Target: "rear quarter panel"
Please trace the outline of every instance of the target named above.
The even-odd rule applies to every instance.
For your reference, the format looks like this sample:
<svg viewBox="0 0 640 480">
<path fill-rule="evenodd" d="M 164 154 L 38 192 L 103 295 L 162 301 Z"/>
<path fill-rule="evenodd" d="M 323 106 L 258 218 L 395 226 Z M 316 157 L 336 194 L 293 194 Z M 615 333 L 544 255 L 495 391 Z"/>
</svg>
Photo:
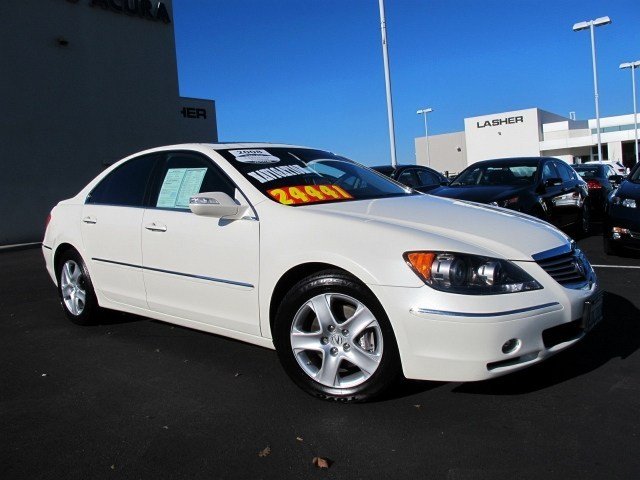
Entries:
<svg viewBox="0 0 640 480">
<path fill-rule="evenodd" d="M 61 245 L 68 244 L 75 248 L 84 259 L 84 249 L 80 227 L 83 204 L 70 201 L 62 201 L 51 211 L 51 219 L 45 232 L 43 242 L 43 246 L 50 248 L 49 253 L 50 258 L 47 258 L 46 248 L 45 249 L 45 258 L 47 269 L 54 282 L 57 286 L 57 280 L 55 274 L 53 261 Z"/>
</svg>

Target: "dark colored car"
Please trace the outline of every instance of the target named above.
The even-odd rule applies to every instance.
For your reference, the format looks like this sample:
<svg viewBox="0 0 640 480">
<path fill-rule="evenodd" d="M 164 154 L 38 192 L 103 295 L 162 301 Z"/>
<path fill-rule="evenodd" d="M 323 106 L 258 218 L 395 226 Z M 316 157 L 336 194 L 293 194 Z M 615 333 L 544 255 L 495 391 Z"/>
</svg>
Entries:
<svg viewBox="0 0 640 480">
<path fill-rule="evenodd" d="M 426 193 L 443 185 L 448 184 L 448 180 L 444 175 L 429 167 L 413 165 L 398 165 L 397 167 L 387 166 L 375 166 L 371 168 L 401 183 L 421 192 Z"/>
<path fill-rule="evenodd" d="M 603 235 L 605 254 L 615 254 L 623 247 L 640 249 L 640 164 L 636 164 L 629 175 L 610 196 L 607 203 L 603 225 Z"/>
<path fill-rule="evenodd" d="M 589 195 L 587 185 L 569 165 L 560 159 L 548 157 L 532 157 L 488 160 L 475 163 L 464 170 L 447 186 L 438 188 L 430 192 L 433 195 L 490 204 L 522 212 L 544 220 L 577 236 L 587 235 L 590 227 Z"/>
<path fill-rule="evenodd" d="M 584 163 L 586 164 L 574 165 L 573 168 L 578 174 L 587 184 L 592 212 L 597 218 L 603 214 L 610 193 L 620 184 L 624 177 L 616 174 L 614 169 L 608 164 L 596 163 Z"/>
</svg>

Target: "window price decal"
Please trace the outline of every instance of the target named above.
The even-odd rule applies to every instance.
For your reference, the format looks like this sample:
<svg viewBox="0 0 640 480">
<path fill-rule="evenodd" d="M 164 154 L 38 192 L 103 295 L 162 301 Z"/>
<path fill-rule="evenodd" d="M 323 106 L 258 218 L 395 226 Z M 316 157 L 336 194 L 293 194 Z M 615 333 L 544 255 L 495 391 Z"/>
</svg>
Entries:
<svg viewBox="0 0 640 480">
<path fill-rule="evenodd" d="M 276 188 L 268 190 L 267 193 L 277 201 L 282 204 L 287 205 L 292 205 L 313 203 L 327 201 L 352 199 L 353 198 L 350 194 L 340 187 L 335 185 L 304 185 L 300 186 L 292 186 Z"/>
</svg>

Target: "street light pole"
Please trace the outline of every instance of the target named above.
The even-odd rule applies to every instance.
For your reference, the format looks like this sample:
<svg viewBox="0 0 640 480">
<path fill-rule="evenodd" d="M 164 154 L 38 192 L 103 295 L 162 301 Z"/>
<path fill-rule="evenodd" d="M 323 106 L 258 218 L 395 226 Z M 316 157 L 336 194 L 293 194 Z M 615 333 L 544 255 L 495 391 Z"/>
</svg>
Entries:
<svg viewBox="0 0 640 480">
<path fill-rule="evenodd" d="M 634 121 L 634 129 L 635 133 L 634 137 L 635 141 L 635 157 L 636 165 L 639 161 L 638 134 L 637 109 L 636 95 L 635 74 L 635 69 L 640 67 L 640 61 L 636 61 L 634 62 L 624 63 L 620 65 L 620 69 L 631 68 L 632 88 L 633 103 Z"/>
<path fill-rule="evenodd" d="M 384 0 L 379 0 L 379 4 L 381 27 L 382 44 L 385 75 L 388 120 L 391 156 L 391 163 L 394 168 L 397 166 L 396 150 L 393 111 L 390 74 L 388 53 L 387 44 L 386 23 L 384 3 Z"/>
<path fill-rule="evenodd" d="M 416 112 L 417 114 L 422 115 L 423 115 L 424 119 L 425 136 L 426 148 L 426 152 L 427 166 L 430 166 L 430 157 L 429 146 L 428 131 L 427 114 L 433 111 L 433 108 L 424 108 L 426 109 L 421 109 Z"/>
<path fill-rule="evenodd" d="M 601 134 L 599 108 L 599 99 L 597 73 L 595 39 L 595 27 L 606 25 L 611 23 L 610 17 L 606 16 L 592 20 L 581 22 L 574 24 L 573 29 L 575 32 L 589 28 L 590 30 L 592 57 L 592 61 L 594 85 L 595 108 L 596 114 L 597 139 L 598 153 L 598 160 L 603 161 L 602 154 Z"/>
</svg>

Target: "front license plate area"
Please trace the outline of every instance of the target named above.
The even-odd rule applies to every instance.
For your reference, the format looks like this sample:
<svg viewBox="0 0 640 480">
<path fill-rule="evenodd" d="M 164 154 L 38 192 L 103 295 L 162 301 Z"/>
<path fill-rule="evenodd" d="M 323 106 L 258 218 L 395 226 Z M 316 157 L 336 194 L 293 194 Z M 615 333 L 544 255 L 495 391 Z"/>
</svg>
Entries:
<svg viewBox="0 0 640 480">
<path fill-rule="evenodd" d="M 592 296 L 589 300 L 585 301 L 582 322 L 582 327 L 585 332 L 588 332 L 594 328 L 603 318 L 603 292 L 599 291 Z"/>
</svg>

